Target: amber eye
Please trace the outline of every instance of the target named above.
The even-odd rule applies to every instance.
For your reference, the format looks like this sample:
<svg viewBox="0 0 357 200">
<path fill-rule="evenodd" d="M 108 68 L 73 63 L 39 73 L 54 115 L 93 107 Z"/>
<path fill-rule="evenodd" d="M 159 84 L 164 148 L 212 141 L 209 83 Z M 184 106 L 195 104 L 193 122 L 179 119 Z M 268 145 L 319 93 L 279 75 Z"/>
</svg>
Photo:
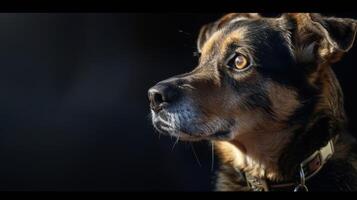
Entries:
<svg viewBox="0 0 357 200">
<path fill-rule="evenodd" d="M 228 62 L 228 66 L 233 69 L 238 70 L 243 70 L 247 68 L 249 65 L 250 67 L 250 62 L 248 58 L 249 57 L 243 56 L 245 55 L 239 54 L 238 53 Z"/>
<path fill-rule="evenodd" d="M 239 69 L 240 70 L 241 70 L 248 66 L 248 61 L 246 57 L 242 55 L 237 55 L 234 62 L 235 64 L 235 68 Z"/>
</svg>

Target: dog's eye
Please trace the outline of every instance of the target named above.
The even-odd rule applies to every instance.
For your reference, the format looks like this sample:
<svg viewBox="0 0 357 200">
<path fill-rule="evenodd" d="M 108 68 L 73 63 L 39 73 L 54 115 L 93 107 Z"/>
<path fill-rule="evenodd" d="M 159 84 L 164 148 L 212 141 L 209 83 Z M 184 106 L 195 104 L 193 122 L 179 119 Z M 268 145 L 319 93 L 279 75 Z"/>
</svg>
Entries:
<svg viewBox="0 0 357 200">
<path fill-rule="evenodd" d="M 249 60 L 245 55 L 237 53 L 228 63 L 228 67 L 229 67 L 236 70 L 243 70 L 249 66 L 250 66 L 250 64 Z"/>
</svg>

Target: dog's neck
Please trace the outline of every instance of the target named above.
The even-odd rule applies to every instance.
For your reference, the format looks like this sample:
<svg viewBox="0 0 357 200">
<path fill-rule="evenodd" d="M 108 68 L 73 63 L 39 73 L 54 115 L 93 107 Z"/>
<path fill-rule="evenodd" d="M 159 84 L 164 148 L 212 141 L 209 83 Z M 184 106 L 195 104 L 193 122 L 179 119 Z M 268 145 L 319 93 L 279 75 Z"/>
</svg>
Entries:
<svg viewBox="0 0 357 200">
<path fill-rule="evenodd" d="M 279 160 L 285 145 L 289 143 L 291 138 L 291 133 L 293 128 L 274 132 L 270 133 L 265 132 L 259 132 L 252 134 L 247 134 L 236 137 L 233 141 L 219 141 L 215 142 L 216 149 L 222 163 L 250 174 L 251 176 L 260 177 L 265 177 L 271 180 L 278 181 L 283 180 L 283 176 L 280 172 Z"/>
<path fill-rule="evenodd" d="M 292 180 L 298 172 L 300 164 L 304 160 L 317 150 L 325 145 L 333 136 L 337 134 L 337 129 L 331 129 L 333 126 L 329 118 L 322 117 L 311 121 L 308 129 L 304 129 L 301 127 L 287 127 L 280 130 L 271 130 L 272 132 L 265 130 L 248 134 L 239 135 L 234 139 L 230 141 L 219 141 L 215 142 L 218 155 L 220 158 L 223 165 L 227 165 L 257 178 L 264 178 L 276 182 Z"/>
</svg>

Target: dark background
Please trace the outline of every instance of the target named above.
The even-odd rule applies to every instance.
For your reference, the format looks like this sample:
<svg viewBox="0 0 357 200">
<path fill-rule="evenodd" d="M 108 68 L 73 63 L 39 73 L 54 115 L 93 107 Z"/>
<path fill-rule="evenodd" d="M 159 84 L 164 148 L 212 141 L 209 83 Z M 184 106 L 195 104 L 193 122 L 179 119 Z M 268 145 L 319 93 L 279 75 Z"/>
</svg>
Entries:
<svg viewBox="0 0 357 200">
<path fill-rule="evenodd" d="M 152 128 L 149 116 L 147 89 L 162 79 L 191 70 L 197 64 L 197 58 L 193 56 L 196 46 L 196 37 L 201 26 L 220 17 L 222 13 L 210 14 L 44 14 L 4 14 L 0 15 L 0 152 L 0 190 L 62 190 L 78 191 L 165 190 L 210 190 L 212 185 L 211 156 L 211 147 L 207 142 L 193 143 L 199 162 L 195 157 L 192 146 L 188 143 L 180 142 L 173 148 L 176 139 L 165 136 L 159 137 Z M 357 133 L 357 109 L 355 92 L 357 47 L 355 47 L 334 67 L 345 94 L 345 106 L 350 120 L 349 131 Z M 336 16 L 357 18 L 357 13 L 328 13 Z M 272 17 L 279 13 L 265 14 Z"/>
</svg>

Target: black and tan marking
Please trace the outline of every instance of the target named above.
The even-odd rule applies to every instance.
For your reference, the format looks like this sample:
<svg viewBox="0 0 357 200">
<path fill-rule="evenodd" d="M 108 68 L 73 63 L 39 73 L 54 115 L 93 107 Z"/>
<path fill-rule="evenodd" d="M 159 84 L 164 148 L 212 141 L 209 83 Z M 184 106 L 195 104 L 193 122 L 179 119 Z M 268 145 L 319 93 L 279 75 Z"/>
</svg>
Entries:
<svg viewBox="0 0 357 200">
<path fill-rule="evenodd" d="M 273 181 L 289 180 L 295 177 L 300 162 L 313 152 L 326 144 L 328 140 L 336 136 L 336 155 L 316 177 L 309 183 L 312 190 L 320 190 L 333 188 L 337 190 L 357 190 L 357 172 L 350 145 L 353 141 L 344 133 L 345 117 L 343 106 L 343 94 L 338 82 L 330 66 L 339 60 L 353 45 L 357 27 L 356 21 L 352 19 L 325 17 L 315 13 L 298 13 L 284 14 L 278 18 L 264 18 L 255 13 L 231 13 L 212 23 L 202 26 L 197 43 L 200 54 L 199 65 L 191 72 L 162 81 L 149 90 L 154 125 L 160 132 L 173 135 L 188 140 L 213 140 L 222 166 L 217 173 L 217 190 L 248 190 L 240 174 L 244 172 L 257 177 L 265 177 Z M 342 182 L 346 187 L 335 185 Z M 344 176 L 353 177 L 346 179 L 339 179 Z M 348 146 L 344 141 L 348 137 Z"/>
</svg>

